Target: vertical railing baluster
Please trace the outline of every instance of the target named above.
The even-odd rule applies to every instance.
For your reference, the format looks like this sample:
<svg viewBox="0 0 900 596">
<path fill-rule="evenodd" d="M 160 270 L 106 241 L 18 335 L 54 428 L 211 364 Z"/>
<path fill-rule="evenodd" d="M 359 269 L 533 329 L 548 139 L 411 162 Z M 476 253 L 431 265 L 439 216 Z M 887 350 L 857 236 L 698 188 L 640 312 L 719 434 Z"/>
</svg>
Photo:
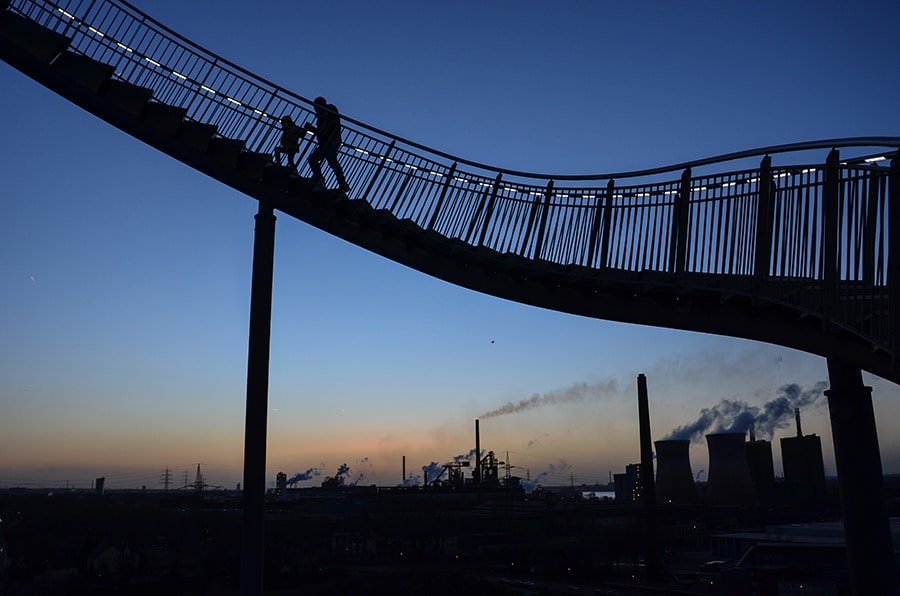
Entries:
<svg viewBox="0 0 900 596">
<path fill-rule="evenodd" d="M 550 202 L 553 191 L 553 181 L 549 180 L 544 197 L 543 206 L 540 223 L 538 229 L 538 236 L 535 244 L 535 248 L 532 259 L 537 259 L 541 257 L 543 243 L 545 234 L 545 230 L 550 208 Z"/>
<path fill-rule="evenodd" d="M 489 202 L 486 211 L 481 233 L 478 242 L 478 246 L 483 246 L 484 240 L 491 220 L 495 205 L 496 199 L 500 185 L 502 174 L 498 174 L 496 178 Z"/>
<path fill-rule="evenodd" d="M 518 253 L 522 256 L 526 256 L 526 250 L 534 227 L 534 223 L 537 213 L 539 210 L 542 197 L 541 195 L 534 197 L 528 219 L 528 223 Z M 548 192 L 552 189 L 553 181 L 549 181 L 545 192 Z"/>
<path fill-rule="evenodd" d="M 775 186 L 771 170 L 771 156 L 766 155 L 761 162 L 759 173 L 756 219 L 755 257 L 754 262 L 754 281 L 757 286 L 762 285 L 769 276 L 771 259 L 773 222 L 774 196 Z"/>
<path fill-rule="evenodd" d="M 586 266 L 593 268 L 596 260 L 595 256 L 598 240 L 598 235 L 600 231 L 605 211 L 605 204 L 608 200 L 607 196 L 597 196 L 595 203 L 595 208 L 593 221 L 590 232 L 588 252 L 588 259 Z"/>
<path fill-rule="evenodd" d="M 609 267 L 609 247 L 611 236 L 611 231 L 612 213 L 614 206 L 615 181 L 610 179 L 607 185 L 602 216 L 602 232 L 600 250 L 600 261 L 597 268 L 605 269 Z"/>
<path fill-rule="evenodd" d="M 473 233 L 478 223 L 478 221 L 484 209 L 489 197 L 489 191 L 485 190 L 480 196 L 481 197 L 473 212 L 469 221 L 469 225 L 464 238 L 465 242 L 472 244 Z"/>
<path fill-rule="evenodd" d="M 411 179 L 414 171 L 411 169 L 407 169 L 407 172 L 402 181 L 399 187 L 394 194 L 394 200 L 388 209 L 396 218 L 398 215 L 398 208 Z"/>
<path fill-rule="evenodd" d="M 362 196 L 371 203 L 375 203 L 369 198 L 375 184 L 379 178 L 384 166 L 393 150 L 394 150 L 396 141 L 392 139 L 392 141 L 383 155 L 381 160 L 371 178 L 365 192 Z"/>
<path fill-rule="evenodd" d="M 838 244 L 839 226 L 839 186 L 840 182 L 839 159 L 839 153 L 837 149 L 833 149 L 829 152 L 826 162 L 823 183 L 823 221 L 822 242 L 823 285 L 821 310 L 824 323 L 829 323 L 834 315 L 838 300 L 838 286 L 840 271 Z"/>
<path fill-rule="evenodd" d="M 451 183 L 457 167 L 457 162 L 454 162 L 451 166 L 449 170 L 445 175 L 445 181 L 440 195 L 429 221 L 427 228 L 429 230 L 433 230 L 444 203 L 445 198 Z"/>
<path fill-rule="evenodd" d="M 687 252 L 686 249 L 690 194 L 691 190 L 691 168 L 687 168 L 682 172 L 680 191 L 675 199 L 672 235 L 670 239 L 671 248 L 670 253 L 669 271 L 676 274 L 684 273 Z"/>
<path fill-rule="evenodd" d="M 875 284 L 876 237 L 879 223 L 879 199 L 883 178 L 882 173 L 876 170 L 868 172 L 867 181 L 868 190 L 867 197 L 867 202 L 864 214 L 864 230 L 862 263 L 862 273 L 861 278 L 864 285 L 869 288 Z"/>
<path fill-rule="evenodd" d="M 900 369 L 900 309 L 900 152 L 893 155 L 889 174 L 887 200 L 887 221 L 885 228 L 888 238 L 887 290 L 889 303 L 887 329 L 893 371 Z"/>
</svg>

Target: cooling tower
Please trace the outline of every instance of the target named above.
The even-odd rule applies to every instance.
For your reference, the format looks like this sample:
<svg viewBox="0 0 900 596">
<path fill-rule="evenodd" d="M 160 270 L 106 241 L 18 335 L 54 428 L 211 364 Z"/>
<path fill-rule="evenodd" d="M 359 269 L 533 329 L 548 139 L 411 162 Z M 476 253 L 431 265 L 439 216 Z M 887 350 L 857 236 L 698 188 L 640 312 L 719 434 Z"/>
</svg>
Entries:
<svg viewBox="0 0 900 596">
<path fill-rule="evenodd" d="M 689 458 L 689 440 L 659 440 L 654 443 L 656 450 L 656 495 L 658 503 L 689 504 L 697 503 L 699 499 L 691 469 Z"/>
<path fill-rule="evenodd" d="M 725 506 L 752 507 L 757 505 L 757 500 L 747 460 L 745 437 L 745 433 L 715 433 L 706 435 L 709 452 L 708 480 L 705 496 L 706 503 L 711 506 Z"/>
</svg>

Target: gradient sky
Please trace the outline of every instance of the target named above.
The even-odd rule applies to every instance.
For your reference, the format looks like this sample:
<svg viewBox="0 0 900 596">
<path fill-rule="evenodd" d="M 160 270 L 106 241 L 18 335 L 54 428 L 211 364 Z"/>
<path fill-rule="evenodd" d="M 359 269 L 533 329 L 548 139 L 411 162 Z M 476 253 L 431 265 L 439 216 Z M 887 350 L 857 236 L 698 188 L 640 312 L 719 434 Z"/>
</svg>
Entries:
<svg viewBox="0 0 900 596">
<path fill-rule="evenodd" d="M 895 104 L 900 94 L 900 3 L 881 0 L 853 8 L 838 1 L 687 2 L 513 1 L 398 2 L 132 1 L 139 9 L 213 52 L 305 97 L 325 96 L 348 116 L 451 154 L 515 170 L 582 174 L 648 168 L 768 145 L 852 136 L 900 136 Z M 200 464 L 208 483 L 230 487 L 241 481 L 252 243 L 257 202 L 132 139 L 0 62 L 0 205 L 0 486 L 88 485 L 102 475 L 110 488 L 159 487 L 167 466 L 178 484 Z M 514 473 L 557 483 L 605 481 L 639 458 L 635 376 L 647 374 L 654 439 L 661 438 L 728 398 L 761 408 L 791 383 L 807 390 L 828 379 L 824 359 L 764 343 L 574 317 L 485 296 L 424 276 L 281 214 L 277 222 L 267 478 L 317 469 L 330 476 L 347 463 L 350 480 L 389 486 L 400 482 L 403 455 L 411 476 L 432 462 L 445 463 L 474 447 L 474 418 L 481 416 L 481 444 L 516 466 Z M 885 473 L 900 473 L 900 390 L 893 384 L 865 374 L 873 392 Z M 821 398 L 803 409 L 803 432 L 822 435 L 827 473 L 835 473 L 827 408 Z M 538 408 L 486 418 L 487 412 L 534 397 Z M 704 443 L 690 448 L 694 474 L 708 467 Z M 777 472 L 781 470 L 777 439 L 794 433 L 792 418 L 774 434 Z"/>
</svg>

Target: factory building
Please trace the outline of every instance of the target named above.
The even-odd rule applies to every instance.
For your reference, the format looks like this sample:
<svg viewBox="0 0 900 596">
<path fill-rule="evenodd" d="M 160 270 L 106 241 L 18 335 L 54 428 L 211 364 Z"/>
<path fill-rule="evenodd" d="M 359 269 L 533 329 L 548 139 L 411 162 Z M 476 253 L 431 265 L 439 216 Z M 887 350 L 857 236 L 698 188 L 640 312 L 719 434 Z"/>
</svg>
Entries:
<svg viewBox="0 0 900 596">
<path fill-rule="evenodd" d="M 638 463 L 626 465 L 624 474 L 614 474 L 615 500 L 621 502 L 635 502 L 639 501 L 641 497 L 643 484 L 641 478 L 641 465 Z"/>
<path fill-rule="evenodd" d="M 776 493 L 774 463 L 771 442 L 764 440 L 756 440 L 753 428 L 750 432 L 750 439 L 746 446 L 747 461 L 752 481 L 758 499 L 762 505 L 772 504 L 776 499 Z"/>
<path fill-rule="evenodd" d="M 705 500 L 708 505 L 715 507 L 754 507 L 758 504 L 747 460 L 745 433 L 713 433 L 706 436 L 709 453 L 709 464 L 708 481 L 705 494 Z"/>
<path fill-rule="evenodd" d="M 826 496 L 826 488 L 823 455 L 820 437 L 814 434 L 803 435 L 800 423 L 799 408 L 795 412 L 797 427 L 797 435 L 793 437 L 786 437 L 781 439 L 782 456 L 784 475 L 784 483 L 788 498 L 795 502 L 808 503 L 821 501 Z"/>
</svg>

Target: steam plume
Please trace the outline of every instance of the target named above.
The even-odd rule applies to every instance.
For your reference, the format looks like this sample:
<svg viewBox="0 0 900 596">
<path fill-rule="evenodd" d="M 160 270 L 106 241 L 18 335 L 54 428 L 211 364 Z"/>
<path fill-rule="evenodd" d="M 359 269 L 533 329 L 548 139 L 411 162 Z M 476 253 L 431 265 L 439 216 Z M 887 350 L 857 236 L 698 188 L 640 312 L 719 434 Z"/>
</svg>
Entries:
<svg viewBox="0 0 900 596">
<path fill-rule="evenodd" d="M 572 467 L 565 461 L 561 459 L 558 465 L 550 464 L 548 469 L 540 473 L 534 477 L 527 480 L 524 479 L 520 480 L 520 484 L 527 494 L 531 492 L 552 475 L 564 472 L 570 469 Z"/>
<path fill-rule="evenodd" d="M 453 462 L 458 463 L 462 461 L 468 461 L 472 462 L 476 461 L 476 455 L 474 447 L 468 453 L 464 454 L 460 454 L 453 457 Z M 482 452 L 484 451 L 482 448 Z"/>
<path fill-rule="evenodd" d="M 365 475 L 361 472 L 356 479 L 348 482 L 346 476 L 350 473 L 350 468 L 347 463 L 342 463 L 339 467 L 335 475 L 326 477 L 322 484 L 323 488 L 334 488 L 353 487 L 358 485 L 363 479 Z"/>
<path fill-rule="evenodd" d="M 422 466 L 423 473 L 428 483 L 433 482 L 443 471 L 443 465 L 433 461 L 426 466 Z"/>
<path fill-rule="evenodd" d="M 699 417 L 695 421 L 677 428 L 668 435 L 666 439 L 701 441 L 703 436 L 711 432 L 725 432 L 746 433 L 752 424 L 757 436 L 771 439 L 777 430 L 789 426 L 795 408 L 817 405 L 823 398 L 823 392 L 828 386 L 826 382 L 820 381 L 810 388 L 804 388 L 796 384 L 788 384 L 778 388 L 776 397 L 761 406 L 752 406 L 741 400 L 723 400 L 714 407 L 701 410 Z"/>
<path fill-rule="evenodd" d="M 293 476 L 286 481 L 286 485 L 293 485 L 301 481 L 308 480 L 316 476 L 320 476 L 321 470 L 318 468 L 313 467 L 304 472 L 298 473 Z"/>
<path fill-rule="evenodd" d="M 558 405 L 583 402 L 598 399 L 617 392 L 616 380 L 610 379 L 601 383 L 577 383 L 567 388 L 555 390 L 547 393 L 541 394 L 536 393 L 529 398 L 514 402 L 508 402 L 500 407 L 481 414 L 478 418 L 484 419 L 508 414 L 512 414 L 550 405 Z"/>
<path fill-rule="evenodd" d="M 422 467 L 423 474 L 429 485 L 439 478 L 443 479 L 443 475 L 445 471 L 445 466 L 433 461 L 429 464 Z M 452 463 L 459 463 L 463 461 L 468 461 L 472 462 L 476 461 L 475 452 L 474 448 L 467 453 L 457 455 L 452 458 Z M 419 475 L 413 478 L 405 480 L 402 486 L 410 486 L 418 483 L 420 479 Z"/>
</svg>

